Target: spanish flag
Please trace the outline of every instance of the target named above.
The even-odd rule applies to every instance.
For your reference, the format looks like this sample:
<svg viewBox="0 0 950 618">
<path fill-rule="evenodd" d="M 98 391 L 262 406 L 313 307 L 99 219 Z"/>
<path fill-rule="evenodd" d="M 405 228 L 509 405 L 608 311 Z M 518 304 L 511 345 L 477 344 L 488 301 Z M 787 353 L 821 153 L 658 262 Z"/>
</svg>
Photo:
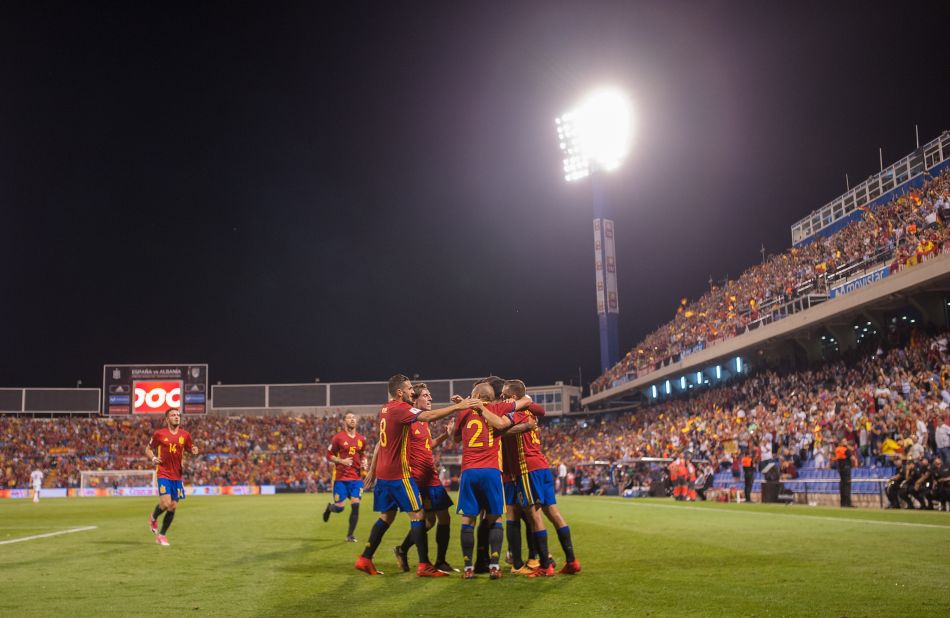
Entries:
<svg viewBox="0 0 950 618">
<path fill-rule="evenodd" d="M 874 220 L 875 218 L 869 207 L 866 205 L 856 208 L 864 214 L 864 218 Z"/>
</svg>

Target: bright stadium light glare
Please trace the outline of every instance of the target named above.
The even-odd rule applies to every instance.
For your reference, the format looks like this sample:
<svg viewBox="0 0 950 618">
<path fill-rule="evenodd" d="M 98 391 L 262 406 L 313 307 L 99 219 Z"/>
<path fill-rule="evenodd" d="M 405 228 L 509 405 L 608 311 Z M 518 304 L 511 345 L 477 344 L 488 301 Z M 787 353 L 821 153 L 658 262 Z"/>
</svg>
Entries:
<svg viewBox="0 0 950 618">
<path fill-rule="evenodd" d="M 594 168 L 606 171 L 616 170 L 628 153 L 633 130 L 633 116 L 632 107 L 626 96 L 620 90 L 605 88 L 591 93 L 575 108 L 555 120 L 557 127 L 560 148 L 564 154 L 565 180 L 570 181 L 579 180 L 589 175 Z"/>
</svg>

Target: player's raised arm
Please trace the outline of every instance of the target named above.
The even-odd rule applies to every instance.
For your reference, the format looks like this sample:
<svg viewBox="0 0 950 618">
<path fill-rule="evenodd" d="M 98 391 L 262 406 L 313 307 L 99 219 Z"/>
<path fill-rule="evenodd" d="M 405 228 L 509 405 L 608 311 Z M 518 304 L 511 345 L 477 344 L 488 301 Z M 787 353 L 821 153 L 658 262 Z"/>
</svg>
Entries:
<svg viewBox="0 0 950 618">
<path fill-rule="evenodd" d="M 474 399 L 470 398 L 461 401 L 447 407 L 431 410 L 421 412 L 416 416 L 416 420 L 423 422 L 431 422 L 448 416 L 454 413 L 467 408 L 476 407 L 481 403 L 479 399 Z"/>
<path fill-rule="evenodd" d="M 445 430 L 437 436 L 433 438 L 431 445 L 433 449 L 437 447 L 446 441 L 451 440 L 454 432 L 454 424 L 450 421 L 445 428 Z"/>
</svg>

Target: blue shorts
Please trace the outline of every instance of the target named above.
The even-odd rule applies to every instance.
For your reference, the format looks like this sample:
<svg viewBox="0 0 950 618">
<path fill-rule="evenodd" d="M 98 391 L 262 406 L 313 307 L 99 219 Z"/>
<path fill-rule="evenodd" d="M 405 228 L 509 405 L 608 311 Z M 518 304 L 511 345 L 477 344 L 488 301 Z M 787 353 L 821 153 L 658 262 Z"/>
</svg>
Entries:
<svg viewBox="0 0 950 618">
<path fill-rule="evenodd" d="M 363 491 L 363 484 L 361 480 L 353 480 L 339 481 L 334 481 L 333 490 L 333 494 L 334 502 L 340 502 L 348 498 L 353 499 L 360 499 Z"/>
<path fill-rule="evenodd" d="M 422 506 L 421 498 L 414 478 L 394 480 L 377 480 L 374 489 L 374 512 L 381 512 L 392 511 L 398 509 L 404 512 L 412 512 L 420 510 Z"/>
<path fill-rule="evenodd" d="M 158 486 L 159 496 L 170 495 L 173 501 L 183 500 L 186 498 L 182 480 L 171 480 L 163 478 L 158 478 Z"/>
<path fill-rule="evenodd" d="M 510 505 L 515 504 L 515 499 L 517 495 L 517 486 L 515 482 L 503 482 L 505 501 L 505 505 Z"/>
<path fill-rule="evenodd" d="M 518 483 L 519 495 L 522 506 L 527 507 L 534 504 L 547 506 L 556 504 L 556 496 L 554 479 L 550 469 L 543 468 L 518 476 Z"/>
<path fill-rule="evenodd" d="M 452 500 L 442 484 L 437 486 L 431 486 L 426 488 L 427 495 L 429 504 L 425 510 L 430 511 L 435 511 L 446 510 L 455 503 Z"/>
<path fill-rule="evenodd" d="M 460 477 L 459 500 L 457 512 L 465 516 L 474 517 L 478 516 L 483 509 L 487 515 L 501 516 L 505 511 L 504 491 L 501 476 L 501 471 L 496 469 L 481 468 L 463 470 Z"/>
</svg>

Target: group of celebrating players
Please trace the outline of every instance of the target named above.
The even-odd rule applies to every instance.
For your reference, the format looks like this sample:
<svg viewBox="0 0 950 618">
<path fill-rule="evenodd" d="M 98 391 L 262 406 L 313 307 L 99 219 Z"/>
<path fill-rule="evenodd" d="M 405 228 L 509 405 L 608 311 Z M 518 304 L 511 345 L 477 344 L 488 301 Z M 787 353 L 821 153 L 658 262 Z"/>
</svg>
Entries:
<svg viewBox="0 0 950 618">
<path fill-rule="evenodd" d="M 347 499 L 351 507 L 346 541 L 354 542 L 363 488 L 374 490 L 374 510 L 380 514 L 354 567 L 370 575 L 381 575 L 372 558 L 399 510 L 408 513 L 411 528 L 402 543 L 393 549 L 397 563 L 402 571 L 410 571 L 406 555 L 414 544 L 418 555 L 418 577 L 444 577 L 459 571 L 446 562 L 451 530 L 449 509 L 453 503 L 436 471 L 432 449 L 448 439 L 462 444 L 462 465 L 457 512 L 461 517 L 460 539 L 464 564 L 463 579 L 473 579 L 477 572 L 488 572 L 491 579 L 501 578 L 500 560 L 503 537 L 507 535 L 511 572 L 532 577 L 552 577 L 556 573 L 542 514 L 556 527 L 558 539 L 566 557 L 560 574 L 578 574 L 582 569 L 574 554 L 570 529 L 556 506 L 554 477 L 541 449 L 537 420 L 546 411 L 527 396 L 524 382 L 492 376 L 476 383 L 469 398 L 454 397 L 450 406 L 433 410 L 431 393 L 423 382 L 413 386 L 407 377 L 398 373 L 387 382 L 390 399 L 378 414 L 379 438 L 369 463 L 365 458 L 367 439 L 356 432 L 357 416 L 348 413 L 344 419 L 344 429 L 332 438 L 326 458 L 334 465 L 333 501 L 324 510 L 323 521 L 344 510 Z M 165 413 L 165 426 L 154 433 L 144 452 L 158 470 L 159 503 L 149 517 L 149 526 L 160 545 L 169 545 L 166 534 L 175 516 L 178 501 L 186 498 L 181 478 L 183 453 L 198 454 L 189 432 L 181 428 L 181 412 L 175 408 Z M 455 414 L 455 419 L 444 431 L 433 436 L 429 424 Z M 437 559 L 430 562 L 427 531 L 436 527 Z M 521 521 L 526 522 L 527 560 L 522 557 Z M 505 515 L 506 531 L 498 519 Z M 157 519 L 164 512 L 161 528 Z"/>
<path fill-rule="evenodd" d="M 374 490 L 374 510 L 380 514 L 354 567 L 371 575 L 381 575 L 372 558 L 400 509 L 409 515 L 410 529 L 402 544 L 393 549 L 400 570 L 409 571 L 407 553 L 414 544 L 418 555 L 418 577 L 445 577 L 457 571 L 446 560 L 450 537 L 449 507 L 453 504 L 435 469 L 432 449 L 449 438 L 462 444 L 462 466 L 457 511 L 461 516 L 460 535 L 465 579 L 473 579 L 476 572 L 488 572 L 491 579 L 499 579 L 502 540 L 506 534 L 499 519 L 505 514 L 510 572 L 531 577 L 552 577 L 556 572 L 541 514 L 553 522 L 566 559 L 561 574 L 578 574 L 582 568 L 574 555 L 570 529 L 557 508 L 552 471 L 540 448 L 537 419 L 546 412 L 526 395 L 524 382 L 490 377 L 476 383 L 468 400 L 455 395 L 451 406 L 432 410 L 432 395 L 424 382 L 413 386 L 407 377 L 399 373 L 388 380 L 390 401 L 379 411 L 379 440 L 368 464 L 365 457 L 366 438 L 356 432 L 356 417 L 349 413 L 344 420 L 345 429 L 332 438 L 326 459 L 335 464 L 333 491 L 335 500 L 327 505 L 322 518 L 327 522 L 332 513 L 343 511 L 347 498 L 351 504 L 347 541 L 353 542 L 363 488 Z M 456 419 L 444 430 L 433 437 L 429 424 L 454 414 Z M 427 531 L 436 527 L 437 559 L 430 562 Z M 521 520 L 527 523 L 528 560 L 522 559 Z M 361 482 L 361 470 L 367 474 Z"/>
</svg>

